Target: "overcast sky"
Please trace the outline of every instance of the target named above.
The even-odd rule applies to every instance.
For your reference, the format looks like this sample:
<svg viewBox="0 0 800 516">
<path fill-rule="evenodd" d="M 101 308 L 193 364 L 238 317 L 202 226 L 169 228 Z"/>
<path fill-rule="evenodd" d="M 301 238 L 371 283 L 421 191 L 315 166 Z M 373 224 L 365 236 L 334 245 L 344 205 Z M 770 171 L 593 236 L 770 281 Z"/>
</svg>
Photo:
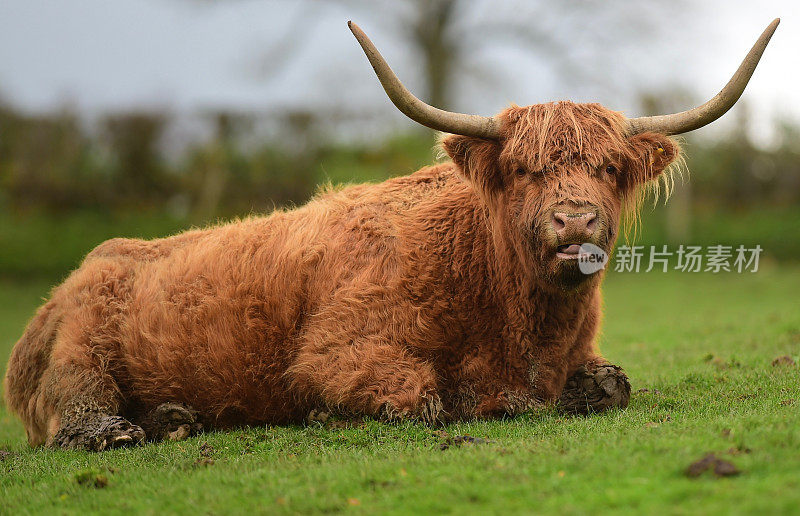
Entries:
<svg viewBox="0 0 800 516">
<path fill-rule="evenodd" d="M 413 87 L 420 84 L 413 55 L 383 19 L 391 10 L 386 1 L 376 0 L 366 11 L 334 2 L 310 1 L 250 1 L 130 0 L 126 2 L 106 0 L 2 0 L 0 7 L 0 97 L 25 110 L 46 111 L 68 103 L 87 114 L 143 107 L 189 112 L 197 109 L 220 107 L 259 111 L 303 105 L 365 106 L 386 112 L 387 120 L 401 120 L 386 101 L 363 55 L 346 27 L 346 19 L 353 18 L 368 32 L 398 73 Z M 638 107 L 634 92 L 679 84 L 700 96 L 711 97 L 726 82 L 758 35 L 775 16 L 783 20 L 744 96 L 760 130 L 774 115 L 800 119 L 800 66 L 800 3 L 795 0 L 738 1 L 727 0 L 682 1 L 657 13 L 632 0 L 626 14 L 634 25 L 658 27 L 621 44 L 584 49 L 578 59 L 613 63 L 614 80 L 572 80 L 552 74 L 547 60 L 508 46 L 487 49 L 480 57 L 496 82 L 478 81 L 458 91 L 457 108 L 485 114 L 494 113 L 512 101 L 522 105 L 556 99 L 600 102 L 634 116 Z M 601 21 L 605 2 L 583 2 Z M 610 27 L 622 40 L 629 33 Z M 553 24 L 552 30 L 577 30 Z M 274 64 L 276 56 L 283 58 L 281 67 Z"/>
</svg>

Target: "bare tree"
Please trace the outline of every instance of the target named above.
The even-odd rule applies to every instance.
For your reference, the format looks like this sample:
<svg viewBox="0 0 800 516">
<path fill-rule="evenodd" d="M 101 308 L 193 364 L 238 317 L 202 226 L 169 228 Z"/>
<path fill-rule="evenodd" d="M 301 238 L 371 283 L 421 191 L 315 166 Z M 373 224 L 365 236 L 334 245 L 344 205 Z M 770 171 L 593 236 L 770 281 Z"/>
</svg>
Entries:
<svg viewBox="0 0 800 516">
<path fill-rule="evenodd" d="M 513 70 L 498 70 L 483 56 L 488 48 L 510 47 L 536 58 L 547 65 L 560 80 L 590 81 L 594 84 L 607 87 L 619 86 L 619 74 L 615 73 L 616 61 L 607 49 L 621 47 L 626 40 L 631 44 L 646 33 L 651 34 L 659 31 L 662 10 L 671 8 L 653 0 L 642 0 L 633 9 L 629 2 L 610 0 L 601 4 L 587 0 L 494 2 L 482 0 L 397 0 L 390 2 L 368 2 L 361 0 L 339 0 L 351 10 L 378 17 L 384 29 L 395 34 L 417 51 L 424 86 L 420 96 L 428 103 L 446 109 L 452 107 L 457 83 L 463 79 L 487 82 L 494 88 L 511 79 Z M 648 8 L 653 14 L 644 22 L 633 11 Z"/>
</svg>

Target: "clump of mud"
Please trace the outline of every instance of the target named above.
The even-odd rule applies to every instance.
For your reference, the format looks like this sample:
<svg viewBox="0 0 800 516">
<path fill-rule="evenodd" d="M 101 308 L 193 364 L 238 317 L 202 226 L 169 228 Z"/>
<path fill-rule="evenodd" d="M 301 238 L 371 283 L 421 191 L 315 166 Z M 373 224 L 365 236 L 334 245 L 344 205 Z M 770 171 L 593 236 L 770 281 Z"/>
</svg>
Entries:
<svg viewBox="0 0 800 516">
<path fill-rule="evenodd" d="M 773 367 L 786 366 L 795 366 L 796 364 L 795 360 L 791 356 L 787 355 L 783 355 L 778 357 L 773 360 L 771 364 Z"/>
<path fill-rule="evenodd" d="M 691 478 L 698 477 L 707 471 L 711 471 L 717 477 L 726 477 L 739 475 L 741 472 L 734 464 L 726 460 L 718 458 L 715 453 L 707 453 L 704 457 L 692 463 L 686 470 L 686 475 Z"/>
<path fill-rule="evenodd" d="M 96 468 L 84 470 L 74 473 L 74 480 L 80 485 L 86 487 L 90 487 L 98 489 L 104 488 L 108 486 L 109 482 L 108 478 L 104 472 Z"/>
<path fill-rule="evenodd" d="M 306 420 L 308 425 L 318 425 L 330 429 L 338 429 L 357 428 L 363 425 L 363 418 L 356 416 L 350 416 L 343 414 L 336 414 L 326 410 L 318 409 L 313 409 L 308 415 Z"/>
<path fill-rule="evenodd" d="M 213 456 L 216 450 L 211 444 L 205 442 L 200 445 L 199 450 L 199 457 L 194 461 L 193 466 L 197 467 L 200 466 L 209 466 L 215 463 Z"/>
<path fill-rule="evenodd" d="M 494 442 L 487 439 L 468 435 L 462 435 L 452 436 L 446 432 L 442 431 L 437 431 L 432 433 L 440 439 L 439 449 L 443 451 L 452 447 L 473 446 L 488 444 Z"/>
</svg>

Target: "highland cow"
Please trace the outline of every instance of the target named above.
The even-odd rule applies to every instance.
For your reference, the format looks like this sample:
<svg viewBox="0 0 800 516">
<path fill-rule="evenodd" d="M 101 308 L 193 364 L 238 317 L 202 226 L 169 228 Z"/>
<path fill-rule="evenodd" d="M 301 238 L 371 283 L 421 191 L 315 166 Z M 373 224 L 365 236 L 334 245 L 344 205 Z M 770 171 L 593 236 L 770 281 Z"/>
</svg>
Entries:
<svg viewBox="0 0 800 516">
<path fill-rule="evenodd" d="M 586 275 L 577 267 L 584 242 L 611 253 L 624 213 L 635 214 L 644 189 L 666 175 L 681 153 L 671 136 L 699 128 L 718 118 L 739 99 L 778 23 L 776 19 L 764 32 L 726 87 L 711 101 L 686 113 L 630 119 L 599 105 L 564 102 L 509 108 L 492 118 L 446 112 L 424 104 L 406 90 L 362 31 L 350 25 L 393 103 L 412 119 L 447 134 L 440 144 L 451 160 L 375 185 L 359 185 L 321 193 L 303 207 L 151 241 L 115 238 L 98 246 L 40 308 L 13 350 L 5 380 L 6 404 L 23 420 L 30 444 L 101 450 L 151 440 L 182 438 L 200 429 L 301 422 L 316 410 L 429 423 L 517 414 L 549 402 L 565 411 L 583 413 L 627 406 L 631 387 L 623 371 L 602 358 L 595 344 L 601 317 L 601 270 Z"/>
</svg>

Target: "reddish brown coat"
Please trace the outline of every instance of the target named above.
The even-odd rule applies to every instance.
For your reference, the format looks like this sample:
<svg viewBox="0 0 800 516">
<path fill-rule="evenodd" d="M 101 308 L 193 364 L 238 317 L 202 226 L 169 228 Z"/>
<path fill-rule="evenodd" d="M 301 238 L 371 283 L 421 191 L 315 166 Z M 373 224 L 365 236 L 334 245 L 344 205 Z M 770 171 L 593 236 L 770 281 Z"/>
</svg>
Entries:
<svg viewBox="0 0 800 516">
<path fill-rule="evenodd" d="M 219 427 L 301 421 L 311 409 L 325 407 L 358 414 L 419 417 L 425 420 L 513 414 L 559 396 L 568 375 L 587 363 L 602 362 L 594 345 L 601 316 L 600 273 L 581 278 L 553 258 L 557 240 L 548 229 L 552 207 L 566 203 L 597 205 L 603 219 L 597 243 L 611 251 L 623 209 L 636 203 L 637 191 L 677 157 L 679 148 L 668 138 L 651 134 L 625 138 L 620 116 L 599 106 L 561 103 L 510 109 L 502 113 L 505 134 L 499 142 L 449 135 L 442 145 L 454 160 L 376 185 L 361 185 L 321 193 L 305 206 L 152 241 L 114 239 L 97 247 L 39 310 L 13 351 L 5 379 L 6 403 L 24 422 L 32 445 L 51 437 L 79 400 L 99 411 L 135 418 L 162 402 L 184 402 L 196 408 L 207 422 Z M 603 175 L 612 162 L 619 175 Z"/>
</svg>

